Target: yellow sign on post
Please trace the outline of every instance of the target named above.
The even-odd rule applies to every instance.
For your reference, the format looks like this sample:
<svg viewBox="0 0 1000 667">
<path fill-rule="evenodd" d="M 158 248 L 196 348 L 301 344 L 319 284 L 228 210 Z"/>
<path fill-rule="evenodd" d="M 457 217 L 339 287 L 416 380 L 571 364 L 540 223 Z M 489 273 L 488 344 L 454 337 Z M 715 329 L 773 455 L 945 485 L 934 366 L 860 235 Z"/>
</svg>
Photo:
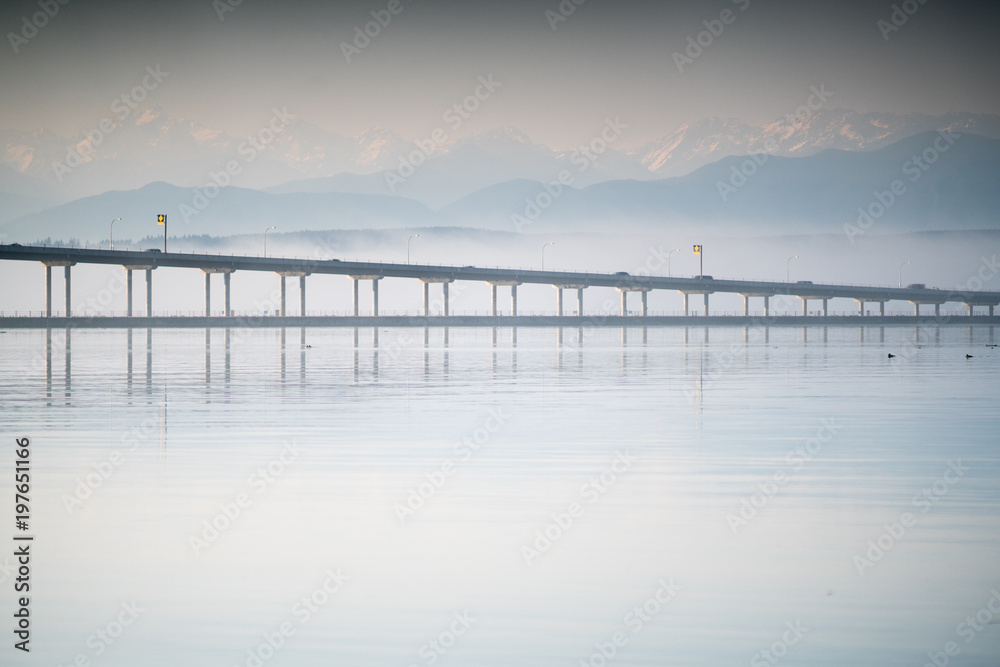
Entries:
<svg viewBox="0 0 1000 667">
<path fill-rule="evenodd" d="M 166 253 L 167 251 L 167 214 L 157 214 L 157 224 L 164 226 L 164 247 L 163 252 Z"/>
<path fill-rule="evenodd" d="M 702 249 L 702 245 L 694 245 L 693 248 L 694 254 L 701 254 Z"/>
</svg>

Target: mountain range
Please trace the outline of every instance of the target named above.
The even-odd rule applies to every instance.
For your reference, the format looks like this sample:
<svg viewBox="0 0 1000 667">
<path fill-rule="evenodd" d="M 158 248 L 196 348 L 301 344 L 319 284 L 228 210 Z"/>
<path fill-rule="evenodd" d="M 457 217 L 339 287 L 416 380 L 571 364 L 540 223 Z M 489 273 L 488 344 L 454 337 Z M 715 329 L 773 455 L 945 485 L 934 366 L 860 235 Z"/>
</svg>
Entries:
<svg viewBox="0 0 1000 667">
<path fill-rule="evenodd" d="M 194 121 L 173 118 L 155 105 L 120 119 L 110 119 L 71 138 L 46 130 L 0 130 L 0 223 L 59 204 L 112 191 L 135 190 L 158 181 L 184 188 L 198 188 L 212 183 L 229 162 L 239 167 L 226 181 L 237 187 L 279 194 L 293 193 L 375 195 L 412 199 L 438 211 L 486 188 L 517 180 L 551 181 L 568 168 L 574 173 L 572 186 L 578 189 L 613 180 L 653 181 L 687 175 L 725 158 L 763 152 L 776 157 L 807 157 L 827 150 L 872 151 L 924 132 L 946 129 L 1000 139 L 1000 116 L 956 112 L 938 116 L 915 114 L 866 113 L 825 108 L 791 119 L 783 118 L 758 126 L 731 119 L 707 119 L 685 125 L 647 144 L 627 150 L 613 142 L 582 171 L 573 166 L 581 161 L 579 150 L 556 150 L 535 142 L 515 128 L 502 128 L 443 142 L 428 152 L 387 129 L 374 128 L 355 137 L 345 137 L 294 116 L 272 132 L 266 125 L 253 137 L 236 137 Z M 411 175 L 406 175 L 408 164 L 418 164 Z"/>
<path fill-rule="evenodd" d="M 275 224 L 283 233 L 301 230 L 403 228 L 448 226 L 531 233 L 616 230 L 661 231 L 698 228 L 715 232 L 768 233 L 806 232 L 839 233 L 862 218 L 862 233 L 1000 228 L 1000 140 L 971 133 L 934 132 L 916 134 L 870 151 L 827 149 L 797 158 L 767 153 L 725 157 L 682 176 L 658 179 L 572 180 L 569 185 L 556 183 L 554 173 L 541 171 L 541 178 L 511 178 L 478 189 L 436 209 L 414 198 L 380 193 L 372 185 L 376 173 L 311 180 L 313 192 L 286 185 L 266 191 L 236 186 L 194 189 L 161 182 L 91 196 L 17 217 L 0 226 L 5 241 L 31 242 L 44 237 L 98 241 L 108 238 L 108 222 L 114 217 L 124 218 L 116 227 L 116 236 L 138 238 L 156 234 L 155 214 L 167 213 L 171 236 L 253 234 Z M 508 171 L 494 171 L 495 179 L 514 172 L 521 156 L 542 150 L 532 145 L 512 151 Z M 430 162 L 412 177 L 448 173 L 441 163 Z M 477 147 L 471 142 L 451 153 L 459 157 Z M 556 156 L 555 165 L 573 175 L 570 167 Z M 6 169 L 7 178 L 23 178 L 25 174 Z M 506 133 L 507 141 L 524 141 L 523 136 Z M 345 191 L 323 190 L 338 183 Z M 470 177 L 462 186 L 470 189 L 476 179 Z M 491 162 L 480 155 L 482 171 Z"/>
</svg>

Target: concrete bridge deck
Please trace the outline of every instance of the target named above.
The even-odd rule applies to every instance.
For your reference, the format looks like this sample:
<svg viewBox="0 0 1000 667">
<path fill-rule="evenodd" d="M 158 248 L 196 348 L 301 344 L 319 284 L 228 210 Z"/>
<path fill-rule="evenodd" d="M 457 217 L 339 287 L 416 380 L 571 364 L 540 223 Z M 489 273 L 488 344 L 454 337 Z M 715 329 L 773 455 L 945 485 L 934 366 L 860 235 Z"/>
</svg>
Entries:
<svg viewBox="0 0 1000 667">
<path fill-rule="evenodd" d="M 562 318 L 563 289 L 577 290 L 578 312 L 583 312 L 583 290 L 589 287 L 611 287 L 621 291 L 622 315 L 628 312 L 627 296 L 634 291 L 641 295 L 641 315 L 651 323 L 654 318 L 647 317 L 647 292 L 654 290 L 672 290 L 684 294 L 684 312 L 689 314 L 688 299 L 689 295 L 703 295 L 704 316 L 708 316 L 709 295 L 715 293 L 739 293 L 744 299 L 744 313 L 749 316 L 749 298 L 764 298 L 764 313 L 769 316 L 769 298 L 779 295 L 797 297 L 803 301 L 803 315 L 808 311 L 808 300 L 821 300 L 823 317 L 828 315 L 827 301 L 834 298 L 848 298 L 858 302 L 862 314 L 866 303 L 879 303 L 881 316 L 885 316 L 885 302 L 908 301 L 914 305 L 914 315 L 920 316 L 920 305 L 933 305 L 937 317 L 942 303 L 965 303 L 971 318 L 975 307 L 986 307 L 991 318 L 1000 300 L 1000 292 L 950 290 L 922 287 L 889 287 L 835 284 L 815 284 L 805 281 L 787 282 L 637 275 L 630 275 L 624 272 L 610 273 L 574 272 L 349 261 L 320 258 L 276 258 L 172 252 L 62 248 L 0 244 L 0 260 L 37 261 L 46 266 L 46 313 L 52 316 L 51 285 L 51 267 L 64 267 L 66 290 L 66 313 L 71 314 L 71 267 L 78 264 L 121 265 L 127 271 L 128 313 L 132 314 L 132 270 L 144 270 L 146 277 L 146 313 L 152 312 L 152 271 L 161 267 L 191 268 L 205 272 L 205 314 L 210 314 L 210 278 L 215 273 L 223 273 L 226 289 L 225 312 L 229 313 L 231 275 L 238 271 L 270 271 L 281 277 L 281 314 L 286 315 L 285 282 L 286 277 L 298 277 L 304 312 L 306 277 L 314 274 L 345 275 L 354 281 L 354 317 L 360 316 L 358 300 L 358 281 L 372 280 L 372 313 L 378 316 L 378 281 L 385 278 L 417 279 L 424 283 L 424 317 L 429 316 L 429 286 L 441 283 L 444 300 L 444 314 L 448 316 L 448 284 L 456 280 L 484 282 L 492 286 L 492 314 L 498 318 L 497 286 L 505 286 L 511 289 L 511 317 L 517 317 L 517 286 L 523 284 L 549 284 L 558 290 L 558 310 Z M 717 323 L 722 316 L 710 318 Z"/>
</svg>

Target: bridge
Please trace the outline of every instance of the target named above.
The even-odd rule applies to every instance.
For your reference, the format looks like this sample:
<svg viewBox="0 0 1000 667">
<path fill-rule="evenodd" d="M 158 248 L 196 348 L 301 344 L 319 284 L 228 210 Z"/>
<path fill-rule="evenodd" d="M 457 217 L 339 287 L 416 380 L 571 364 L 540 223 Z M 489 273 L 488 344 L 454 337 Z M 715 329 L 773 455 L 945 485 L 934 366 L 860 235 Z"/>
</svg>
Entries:
<svg viewBox="0 0 1000 667">
<path fill-rule="evenodd" d="M 808 316 L 808 301 L 822 302 L 822 317 L 829 319 L 828 302 L 834 298 L 854 299 L 859 305 L 859 315 L 863 315 L 867 303 L 878 303 L 880 315 L 884 317 L 886 302 L 903 301 L 913 304 L 915 317 L 921 316 L 921 306 L 933 304 L 935 317 L 939 317 L 942 303 L 964 303 L 971 318 L 980 307 L 990 319 L 1000 302 L 1000 292 L 944 290 L 917 285 L 900 288 L 869 286 L 716 279 L 710 276 L 682 277 L 535 270 L 350 261 L 322 258 L 311 259 L 145 251 L 89 249 L 0 244 L 0 260 L 40 262 L 45 268 L 46 291 L 45 320 L 73 319 L 71 307 L 72 267 L 80 264 L 121 265 L 126 273 L 126 318 L 87 318 L 106 321 L 133 318 L 133 271 L 145 273 L 146 321 L 178 318 L 152 318 L 153 271 L 161 266 L 201 270 L 205 276 L 205 319 L 216 325 L 231 317 L 231 277 L 237 271 L 273 272 L 280 277 L 280 317 L 306 324 L 317 318 L 287 316 L 286 278 L 299 278 L 301 313 L 305 313 L 306 277 L 313 275 L 343 275 L 353 280 L 353 315 L 359 323 L 370 319 L 359 314 L 359 283 L 371 281 L 372 317 L 379 317 L 378 296 L 379 281 L 385 278 L 416 279 L 423 283 L 423 317 L 430 317 L 430 286 L 441 285 L 444 317 L 449 318 L 449 284 L 455 281 L 473 281 L 491 284 L 491 321 L 500 318 L 497 299 L 499 286 L 510 290 L 510 317 L 525 320 L 517 314 L 517 287 L 524 284 L 550 285 L 556 289 L 556 318 L 564 317 L 564 290 L 576 291 L 577 315 L 570 320 L 584 317 L 584 290 L 589 287 L 611 287 L 621 293 L 621 317 L 628 316 L 628 295 L 638 293 L 641 306 L 639 316 L 649 321 L 675 318 L 648 317 L 647 294 L 654 290 L 672 290 L 684 295 L 683 316 L 690 317 L 689 297 L 702 296 L 704 318 L 709 318 L 709 296 L 714 293 L 733 293 L 743 297 L 745 318 L 750 316 L 750 298 L 763 299 L 765 317 L 770 316 L 770 299 L 781 294 L 801 299 L 803 317 Z M 62 266 L 65 289 L 65 318 L 52 318 L 52 268 Z M 211 319 L 211 281 L 213 274 L 222 274 L 225 288 L 224 317 Z M 5 324 L 16 318 L 2 318 Z"/>
</svg>

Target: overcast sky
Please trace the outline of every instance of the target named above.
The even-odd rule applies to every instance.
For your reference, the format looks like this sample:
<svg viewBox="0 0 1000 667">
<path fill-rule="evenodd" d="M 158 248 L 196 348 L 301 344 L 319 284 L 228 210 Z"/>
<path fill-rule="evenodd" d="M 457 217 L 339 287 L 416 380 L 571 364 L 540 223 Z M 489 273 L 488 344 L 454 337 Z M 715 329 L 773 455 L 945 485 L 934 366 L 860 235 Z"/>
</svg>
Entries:
<svg viewBox="0 0 1000 667">
<path fill-rule="evenodd" d="M 596 136 L 607 117 L 618 117 L 631 127 L 622 144 L 637 145 L 671 132 L 683 123 L 717 115 L 760 124 L 790 112 L 807 100 L 811 86 L 824 86 L 835 94 L 829 105 L 863 111 L 942 113 L 953 110 L 1000 114 L 1000 50 L 995 46 L 1000 19 L 998 6 L 936 0 L 901 2 L 914 12 L 898 30 L 890 31 L 893 3 L 741 0 L 676 3 L 562 0 L 575 11 L 558 23 L 560 0 L 481 2 L 402 0 L 390 22 L 348 61 L 342 49 L 390 0 L 345 3 L 244 0 L 234 7 L 221 0 L 95 2 L 84 0 L 7 0 L 0 10 L 0 23 L 5 37 L 0 58 L 0 129 L 35 129 L 43 127 L 71 136 L 109 116 L 115 99 L 143 82 L 147 65 L 169 73 L 144 102 L 161 105 L 167 113 L 239 135 L 254 132 L 270 119 L 274 106 L 346 136 L 379 126 L 417 140 L 446 125 L 443 115 L 452 105 L 475 92 L 480 75 L 501 83 L 454 135 L 510 125 L 555 148 L 572 148 Z M 705 21 L 722 34 L 700 36 L 709 45 L 680 71 L 673 56 L 706 29 Z M 43 22 L 40 6 L 50 3 L 59 13 Z M 23 16 L 44 26 L 25 30 Z M 728 25 L 715 21 L 727 9 Z"/>
</svg>

